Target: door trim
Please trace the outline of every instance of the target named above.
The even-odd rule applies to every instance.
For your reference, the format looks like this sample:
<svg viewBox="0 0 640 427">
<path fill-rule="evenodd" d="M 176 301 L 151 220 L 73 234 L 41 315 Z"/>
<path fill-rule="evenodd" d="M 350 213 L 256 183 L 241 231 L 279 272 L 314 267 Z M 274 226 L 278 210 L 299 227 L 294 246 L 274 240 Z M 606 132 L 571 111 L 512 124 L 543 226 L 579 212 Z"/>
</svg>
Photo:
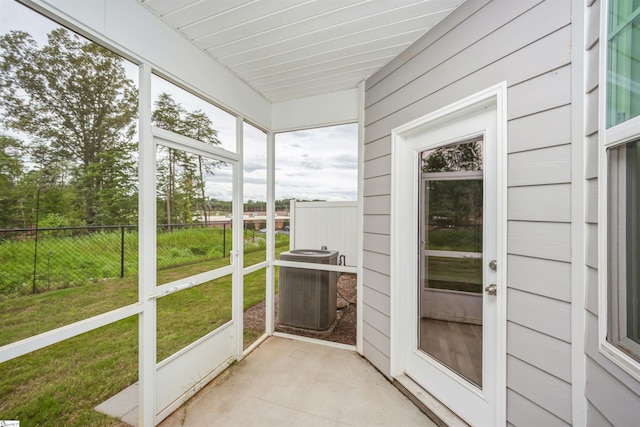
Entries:
<svg viewBox="0 0 640 427">
<path fill-rule="evenodd" d="M 507 82 L 502 82 L 403 125 L 392 130 L 391 201 L 391 244 L 390 323 L 390 375 L 394 378 L 401 378 L 405 373 L 405 361 L 404 348 L 407 338 L 405 324 L 411 320 L 405 318 L 409 310 L 403 309 L 408 303 L 402 284 L 413 283 L 417 273 L 417 265 L 407 269 L 406 260 L 415 258 L 417 251 L 417 244 L 403 235 L 405 223 L 417 223 L 418 207 L 414 195 L 396 171 L 403 171 L 405 155 L 409 149 L 406 142 L 411 136 L 427 131 L 431 128 L 463 118 L 491 103 L 496 110 L 497 187 L 497 238 L 498 284 L 499 290 L 496 296 L 497 334 L 496 341 L 497 369 L 495 381 L 496 385 L 496 417 L 497 425 L 506 425 L 506 287 L 507 267 L 506 258 L 507 236 L 507 156 L 506 151 L 507 121 Z"/>
</svg>

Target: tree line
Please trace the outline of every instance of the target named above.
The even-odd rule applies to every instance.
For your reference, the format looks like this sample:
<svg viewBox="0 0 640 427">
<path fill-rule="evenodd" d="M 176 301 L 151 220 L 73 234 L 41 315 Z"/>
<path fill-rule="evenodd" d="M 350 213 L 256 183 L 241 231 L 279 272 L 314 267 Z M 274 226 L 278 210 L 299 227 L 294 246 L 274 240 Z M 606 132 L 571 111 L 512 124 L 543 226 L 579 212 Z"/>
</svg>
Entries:
<svg viewBox="0 0 640 427">
<path fill-rule="evenodd" d="M 29 33 L 21 31 L 12 31 L 0 37 L 0 202 L 0 228 L 47 226 L 135 224 L 137 220 L 137 148 L 138 88 L 126 74 L 123 59 L 109 50 L 81 38 L 60 27 L 49 33 L 45 44 L 40 46 Z M 207 218 L 209 209 L 222 208 L 223 201 L 209 200 L 205 194 L 206 177 L 215 173 L 220 163 L 210 159 L 161 146 L 157 154 L 157 180 L 158 222 L 185 223 Z M 220 144 L 214 124 L 202 110 L 188 111 L 168 93 L 162 93 L 155 102 L 152 117 L 153 125 L 214 145 Z"/>
</svg>

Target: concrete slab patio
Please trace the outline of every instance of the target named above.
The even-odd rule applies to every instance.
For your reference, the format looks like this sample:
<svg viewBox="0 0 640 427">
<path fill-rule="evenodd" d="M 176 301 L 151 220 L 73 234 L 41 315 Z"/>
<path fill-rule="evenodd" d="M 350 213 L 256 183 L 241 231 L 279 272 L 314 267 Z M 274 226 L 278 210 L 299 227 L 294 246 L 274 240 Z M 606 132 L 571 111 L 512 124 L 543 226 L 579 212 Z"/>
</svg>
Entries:
<svg viewBox="0 0 640 427">
<path fill-rule="evenodd" d="M 272 336 L 242 361 L 225 372 L 164 421 L 161 427 L 261 426 L 436 426 L 433 422 L 428 418 L 362 357 L 352 351 L 296 340 Z"/>
</svg>

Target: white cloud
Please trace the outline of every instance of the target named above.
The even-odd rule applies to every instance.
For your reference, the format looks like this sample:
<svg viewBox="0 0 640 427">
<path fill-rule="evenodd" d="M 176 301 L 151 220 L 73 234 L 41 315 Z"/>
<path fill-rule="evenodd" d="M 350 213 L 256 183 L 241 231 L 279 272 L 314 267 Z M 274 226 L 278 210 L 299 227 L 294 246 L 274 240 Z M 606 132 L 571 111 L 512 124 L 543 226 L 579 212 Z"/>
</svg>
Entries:
<svg viewBox="0 0 640 427">
<path fill-rule="evenodd" d="M 285 133 L 276 135 L 276 198 L 319 199 L 333 201 L 357 200 L 357 125 L 353 124 Z"/>
</svg>

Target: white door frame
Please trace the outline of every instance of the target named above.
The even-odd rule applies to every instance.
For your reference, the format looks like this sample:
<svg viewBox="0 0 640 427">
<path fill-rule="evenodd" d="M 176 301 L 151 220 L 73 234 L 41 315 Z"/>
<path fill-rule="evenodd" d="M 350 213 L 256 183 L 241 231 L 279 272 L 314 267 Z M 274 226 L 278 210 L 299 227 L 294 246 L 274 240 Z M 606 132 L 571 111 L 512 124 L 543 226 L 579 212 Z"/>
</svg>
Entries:
<svg viewBox="0 0 640 427">
<path fill-rule="evenodd" d="M 506 241 L 506 178 L 507 174 L 506 149 L 507 119 L 506 115 L 507 91 L 506 82 L 502 82 L 427 115 L 392 130 L 392 165 L 391 178 L 392 184 L 391 207 L 391 305 L 390 309 L 391 321 L 390 375 L 395 378 L 403 378 L 405 374 L 405 355 L 404 350 L 407 340 L 416 338 L 407 336 L 406 324 L 412 320 L 405 317 L 412 311 L 406 309 L 408 302 L 408 292 L 402 290 L 408 282 L 414 290 L 417 276 L 417 239 L 407 236 L 407 224 L 418 224 L 418 211 L 417 200 L 412 190 L 397 172 L 406 169 L 405 160 L 409 150 L 406 141 L 412 136 L 443 124 L 450 123 L 463 118 L 473 112 L 488 105 L 496 109 L 497 124 L 496 122 L 497 176 L 498 190 L 496 195 L 497 209 L 497 233 L 498 291 L 496 296 L 497 334 L 496 362 L 497 368 L 495 380 L 496 390 L 496 425 L 505 425 L 506 421 Z M 407 260 L 415 260 L 412 268 L 408 268 Z"/>
<path fill-rule="evenodd" d="M 145 401 L 145 408 L 153 408 L 153 423 L 157 425 L 233 362 L 242 358 L 243 308 L 243 229 L 241 162 L 241 155 L 161 128 L 151 127 L 151 134 L 153 143 L 150 155 L 155 156 L 159 145 L 225 162 L 232 166 L 233 173 L 232 190 L 232 225 L 232 250 L 229 254 L 230 265 L 158 285 L 154 283 L 144 292 L 144 300 L 153 302 L 153 314 L 156 318 L 156 301 L 160 298 L 232 274 L 232 316 L 231 320 L 211 331 L 178 351 L 161 362 L 151 361 L 147 353 L 144 363 L 152 363 L 153 369 L 145 380 L 149 383 L 140 388 L 151 395 L 141 394 L 139 402 Z M 156 345 L 154 325 L 152 332 L 153 336 L 146 344 L 148 354 L 152 353 L 155 360 L 155 348 L 148 348 Z M 146 243 L 147 256 L 156 257 L 155 232 L 152 236 L 153 245 Z M 150 409 L 145 409 L 144 424 L 149 423 L 148 418 Z M 155 230 L 157 220 L 155 213 L 151 222 Z M 155 262 L 151 273 L 155 279 Z M 153 194 L 155 206 L 155 184 Z"/>
</svg>

